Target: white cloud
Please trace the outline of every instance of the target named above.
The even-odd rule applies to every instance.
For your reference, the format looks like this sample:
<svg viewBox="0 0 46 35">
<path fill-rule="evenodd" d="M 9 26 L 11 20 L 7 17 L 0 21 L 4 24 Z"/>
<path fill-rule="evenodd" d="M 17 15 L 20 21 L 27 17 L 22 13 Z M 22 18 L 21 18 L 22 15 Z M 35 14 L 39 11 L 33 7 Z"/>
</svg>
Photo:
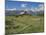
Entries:
<svg viewBox="0 0 46 35">
<path fill-rule="evenodd" d="M 21 7 L 26 7 L 27 4 L 21 4 Z"/>
<path fill-rule="evenodd" d="M 7 10 L 11 10 L 12 11 L 17 9 L 15 8 L 11 8 L 13 9 L 5 9 Z"/>
<path fill-rule="evenodd" d="M 31 9 L 33 12 L 42 11 L 44 10 L 44 5 L 42 4 L 41 3 L 38 7 L 32 8 Z"/>
<path fill-rule="evenodd" d="M 40 10 L 44 10 L 44 5 L 42 4 L 40 4 L 39 7 Z"/>
<path fill-rule="evenodd" d="M 40 4 L 38 9 L 36 10 L 41 11 L 45 10 L 44 9 L 44 5 L 42 4 Z"/>
</svg>

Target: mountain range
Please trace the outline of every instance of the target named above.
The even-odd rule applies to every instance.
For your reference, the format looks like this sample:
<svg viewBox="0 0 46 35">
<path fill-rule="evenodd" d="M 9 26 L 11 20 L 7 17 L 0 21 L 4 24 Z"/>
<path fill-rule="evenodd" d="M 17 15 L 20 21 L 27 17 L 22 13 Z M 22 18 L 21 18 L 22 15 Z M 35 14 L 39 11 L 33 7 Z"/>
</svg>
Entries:
<svg viewBox="0 0 46 35">
<path fill-rule="evenodd" d="M 26 14 L 35 15 L 40 14 L 44 14 L 44 11 L 43 10 L 39 11 L 35 11 L 29 10 L 5 10 L 5 15 L 7 16 L 18 15 Z M 26 13 L 25 14 L 25 12 L 26 12 Z"/>
</svg>

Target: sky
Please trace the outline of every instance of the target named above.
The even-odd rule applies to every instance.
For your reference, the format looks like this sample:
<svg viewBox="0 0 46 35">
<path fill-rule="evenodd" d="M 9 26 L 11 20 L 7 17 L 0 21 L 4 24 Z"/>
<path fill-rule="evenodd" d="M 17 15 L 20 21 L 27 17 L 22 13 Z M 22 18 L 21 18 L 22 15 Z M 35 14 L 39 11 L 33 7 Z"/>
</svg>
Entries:
<svg viewBox="0 0 46 35">
<path fill-rule="evenodd" d="M 16 9 L 14 10 L 18 9 L 16 10 L 21 9 L 30 9 L 34 11 L 35 10 L 40 11 L 38 10 L 43 10 L 44 8 L 44 3 L 40 2 L 31 2 L 19 1 L 10 0 L 6 0 L 5 3 L 5 8 L 9 10 L 13 10 Z"/>
</svg>

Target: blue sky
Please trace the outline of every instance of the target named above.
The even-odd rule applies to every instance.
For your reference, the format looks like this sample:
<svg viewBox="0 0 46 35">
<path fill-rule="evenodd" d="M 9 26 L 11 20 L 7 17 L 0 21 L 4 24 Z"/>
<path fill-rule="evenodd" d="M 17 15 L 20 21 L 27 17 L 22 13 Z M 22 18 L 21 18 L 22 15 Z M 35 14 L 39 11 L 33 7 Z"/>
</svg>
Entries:
<svg viewBox="0 0 46 35">
<path fill-rule="evenodd" d="M 38 8 L 38 10 L 40 6 L 39 6 L 40 4 L 42 8 L 43 7 L 43 3 L 41 2 L 30 2 L 18 1 L 12 1 L 6 0 L 5 4 L 5 8 L 8 9 L 14 9 L 12 8 L 21 9 L 25 9 L 25 8 L 29 9 L 34 8 L 32 9 Z"/>
</svg>

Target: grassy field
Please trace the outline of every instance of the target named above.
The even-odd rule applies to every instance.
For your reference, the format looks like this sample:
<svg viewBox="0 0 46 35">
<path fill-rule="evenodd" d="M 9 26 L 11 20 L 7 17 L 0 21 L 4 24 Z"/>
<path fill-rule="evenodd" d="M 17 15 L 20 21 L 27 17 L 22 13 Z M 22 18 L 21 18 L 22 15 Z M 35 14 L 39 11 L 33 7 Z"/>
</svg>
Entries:
<svg viewBox="0 0 46 35">
<path fill-rule="evenodd" d="M 25 15 L 17 17 L 15 16 L 6 16 L 6 20 L 5 18 L 6 22 L 5 20 L 6 24 L 5 22 L 6 26 L 5 25 L 6 28 L 6 32 L 7 34 L 11 33 L 9 34 L 14 34 L 27 33 L 35 33 L 44 32 L 44 20 L 43 16 L 34 16 Z"/>
</svg>

